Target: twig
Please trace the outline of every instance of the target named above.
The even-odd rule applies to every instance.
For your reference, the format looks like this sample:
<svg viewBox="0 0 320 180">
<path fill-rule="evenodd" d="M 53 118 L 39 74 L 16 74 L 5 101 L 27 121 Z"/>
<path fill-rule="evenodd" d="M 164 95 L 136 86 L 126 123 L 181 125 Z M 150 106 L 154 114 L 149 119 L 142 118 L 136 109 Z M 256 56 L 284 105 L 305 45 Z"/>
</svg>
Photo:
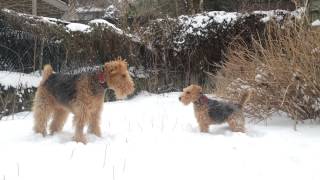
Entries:
<svg viewBox="0 0 320 180">
<path fill-rule="evenodd" d="M 176 128 L 178 123 L 178 122 L 177 118 L 175 122 L 175 123 L 172 129 L 173 132 Z"/>
<path fill-rule="evenodd" d="M 281 103 L 280 108 L 283 106 L 286 96 L 287 93 L 289 88 L 292 84 L 292 81 L 287 87 L 285 93 L 283 97 L 283 99 Z"/>
<path fill-rule="evenodd" d="M 19 177 L 20 173 L 20 167 L 18 162 L 17 164 L 17 174 Z"/>
<path fill-rule="evenodd" d="M 104 168 L 106 164 L 106 160 L 107 148 L 107 143 L 105 147 L 104 157 L 103 168 Z"/>
<path fill-rule="evenodd" d="M 74 148 L 71 153 L 70 158 L 71 159 L 72 159 L 74 154 L 75 148 Z"/>
<path fill-rule="evenodd" d="M 113 180 L 115 180 L 115 167 L 113 165 Z"/>
<path fill-rule="evenodd" d="M 127 162 L 125 158 L 123 166 L 123 174 L 125 172 L 126 168 L 126 164 Z"/>
<path fill-rule="evenodd" d="M 294 124 L 294 131 L 297 131 L 297 127 L 298 121 L 295 117 Z"/>
</svg>

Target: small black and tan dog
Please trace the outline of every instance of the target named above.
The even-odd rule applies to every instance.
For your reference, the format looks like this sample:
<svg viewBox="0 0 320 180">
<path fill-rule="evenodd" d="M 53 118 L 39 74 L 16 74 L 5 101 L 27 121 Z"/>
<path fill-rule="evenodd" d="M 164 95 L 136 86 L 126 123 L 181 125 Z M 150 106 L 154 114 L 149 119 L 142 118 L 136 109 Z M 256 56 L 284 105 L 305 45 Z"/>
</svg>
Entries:
<svg viewBox="0 0 320 180">
<path fill-rule="evenodd" d="M 74 141 L 79 142 L 86 143 L 87 141 L 83 131 L 84 127 L 88 124 L 88 132 L 101 137 L 100 122 L 100 116 L 104 101 L 104 92 L 106 85 L 111 89 L 114 90 L 117 98 L 121 99 L 134 92 L 134 84 L 129 74 L 126 62 L 120 58 L 115 59 L 115 60 L 105 63 L 102 68 L 91 72 L 76 74 L 66 74 L 54 73 L 52 68 L 50 65 L 46 65 L 43 70 L 42 79 L 36 93 L 33 104 L 34 122 L 34 131 L 37 133 L 41 133 L 44 137 L 47 133 L 47 126 L 49 118 L 52 116 L 52 121 L 49 128 L 51 134 L 61 131 L 70 112 L 74 113 L 74 120 L 75 130 Z"/>
<path fill-rule="evenodd" d="M 249 100 L 251 93 L 252 92 L 248 91 L 242 95 L 241 99 L 240 99 L 239 103 L 228 103 L 210 99 L 202 93 L 202 88 L 197 85 L 191 85 L 183 89 L 183 92 L 179 98 L 179 100 L 185 105 L 189 105 L 187 104 L 193 103 L 194 108 L 195 116 L 199 125 L 201 132 L 208 132 L 209 125 L 214 124 L 220 124 L 226 122 L 228 123 L 231 130 L 235 132 L 245 132 L 245 119 L 243 113 L 243 107 L 245 103 Z"/>
</svg>

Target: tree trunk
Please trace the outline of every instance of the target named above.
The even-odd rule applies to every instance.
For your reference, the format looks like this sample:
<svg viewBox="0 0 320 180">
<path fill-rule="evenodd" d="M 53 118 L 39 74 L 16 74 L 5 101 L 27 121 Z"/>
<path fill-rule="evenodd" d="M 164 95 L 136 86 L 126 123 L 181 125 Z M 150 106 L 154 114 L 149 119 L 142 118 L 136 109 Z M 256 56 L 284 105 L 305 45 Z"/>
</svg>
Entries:
<svg viewBox="0 0 320 180">
<path fill-rule="evenodd" d="M 193 2 L 194 4 L 194 0 L 189 0 L 188 2 L 189 6 L 189 10 L 191 14 L 195 14 L 196 13 L 195 8 Z"/>
<path fill-rule="evenodd" d="M 62 19 L 64 20 L 71 21 L 75 21 L 79 20 L 79 19 L 76 9 L 76 0 L 69 0 L 68 8 L 67 12 L 63 15 Z"/>
<path fill-rule="evenodd" d="M 199 11 L 202 12 L 203 12 L 204 8 L 203 10 L 204 6 L 203 8 L 203 1 L 205 0 L 200 0 L 199 3 Z"/>
<path fill-rule="evenodd" d="M 179 10 L 179 4 L 178 0 L 175 0 L 175 15 L 178 16 L 180 15 Z"/>
</svg>

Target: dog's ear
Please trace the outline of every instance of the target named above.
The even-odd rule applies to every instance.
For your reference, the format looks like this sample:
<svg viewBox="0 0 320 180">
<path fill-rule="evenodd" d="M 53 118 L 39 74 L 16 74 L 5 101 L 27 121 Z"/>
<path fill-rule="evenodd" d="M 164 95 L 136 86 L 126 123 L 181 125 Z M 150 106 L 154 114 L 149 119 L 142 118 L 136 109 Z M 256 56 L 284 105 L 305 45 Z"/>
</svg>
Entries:
<svg viewBox="0 0 320 180">
<path fill-rule="evenodd" d="M 128 64 L 126 59 L 123 59 L 119 57 L 119 60 L 123 62 L 124 66 L 128 67 Z"/>
<path fill-rule="evenodd" d="M 123 58 L 119 56 L 116 58 L 115 57 L 115 61 L 126 61 L 122 59 Z"/>
<path fill-rule="evenodd" d="M 202 87 L 194 84 L 190 85 L 192 88 L 192 89 L 197 90 L 195 91 L 201 93 L 202 91 Z"/>
<path fill-rule="evenodd" d="M 106 61 L 104 64 L 104 71 L 109 71 L 108 64 Z"/>
<path fill-rule="evenodd" d="M 194 87 L 197 93 L 200 94 L 202 93 L 202 87 L 197 85 L 194 85 Z"/>
<path fill-rule="evenodd" d="M 104 65 L 104 71 L 108 73 L 109 74 L 114 74 L 116 71 L 115 67 L 109 62 L 106 62 Z"/>
</svg>

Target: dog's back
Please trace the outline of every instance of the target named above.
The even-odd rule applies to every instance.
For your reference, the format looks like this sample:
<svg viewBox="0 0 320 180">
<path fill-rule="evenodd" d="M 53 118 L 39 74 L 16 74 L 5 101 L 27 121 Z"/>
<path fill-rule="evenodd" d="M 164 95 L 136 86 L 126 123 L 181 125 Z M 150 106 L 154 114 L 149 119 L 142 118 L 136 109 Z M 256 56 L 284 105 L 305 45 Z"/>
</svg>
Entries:
<svg viewBox="0 0 320 180">
<path fill-rule="evenodd" d="M 77 83 L 80 77 L 79 73 L 74 75 L 72 74 L 60 74 L 56 73 L 58 74 L 51 74 L 43 84 L 43 85 L 51 95 L 55 97 L 58 102 L 65 105 L 68 105 L 68 102 L 75 98 L 77 91 Z"/>
<path fill-rule="evenodd" d="M 233 113 L 240 110 L 239 105 L 233 104 L 231 104 L 215 100 L 209 99 L 208 102 L 208 111 L 209 115 L 213 120 L 214 118 L 215 123 L 221 123 L 225 122 L 226 119 Z"/>
<path fill-rule="evenodd" d="M 213 120 L 214 118 L 215 123 L 221 123 L 225 122 L 226 119 L 234 113 L 237 112 L 242 111 L 242 109 L 244 105 L 250 98 L 252 92 L 250 91 L 246 91 L 241 97 L 239 101 L 240 102 L 235 104 L 233 103 L 229 103 L 215 100 L 209 99 L 208 100 L 208 111 L 209 115 Z"/>
</svg>

